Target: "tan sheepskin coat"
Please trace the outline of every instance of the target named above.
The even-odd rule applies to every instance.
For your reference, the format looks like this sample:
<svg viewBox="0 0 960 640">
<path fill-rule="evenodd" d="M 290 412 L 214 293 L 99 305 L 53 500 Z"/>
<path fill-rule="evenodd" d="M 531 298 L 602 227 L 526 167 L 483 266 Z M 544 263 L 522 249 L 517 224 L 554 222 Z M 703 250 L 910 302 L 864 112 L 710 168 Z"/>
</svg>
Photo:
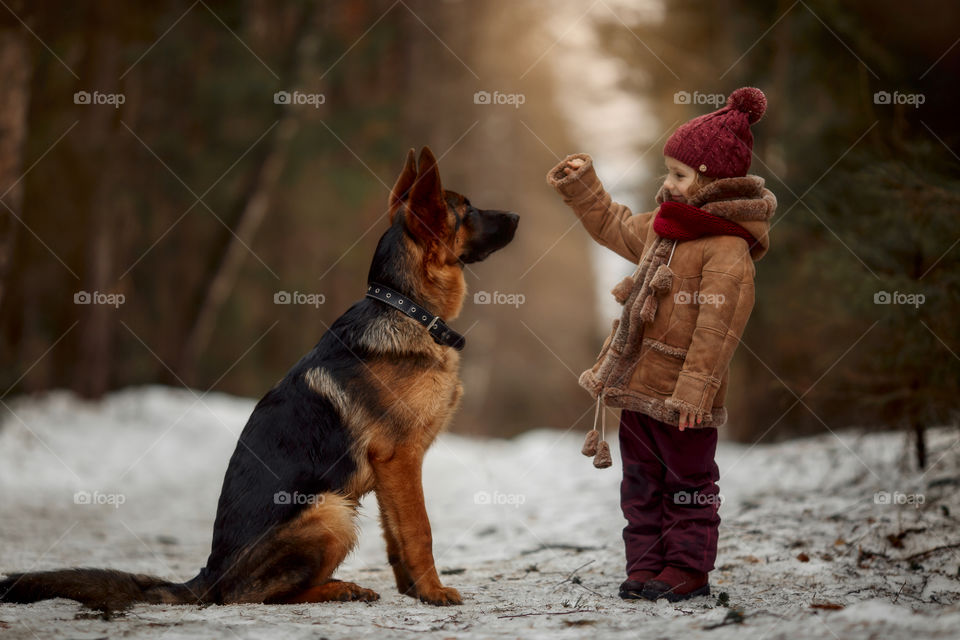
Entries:
<svg viewBox="0 0 960 640">
<path fill-rule="evenodd" d="M 607 405 L 641 412 L 667 424 L 678 425 L 680 408 L 702 419 L 698 427 L 720 427 L 728 420 L 724 402 L 730 363 L 754 304 L 755 263 L 769 250 L 769 221 L 776 209 L 777 200 L 758 175 L 718 179 L 690 194 L 687 203 L 741 225 L 759 241 L 751 248 L 743 237 L 720 235 L 679 242 L 660 238 L 652 228 L 657 210 L 633 215 L 627 207 L 613 201 L 597 177 L 589 154 L 572 154 L 549 171 L 546 181 L 556 188 L 595 240 L 638 265 L 636 272 L 615 287 L 612 294 L 625 306 L 620 318 L 614 319 L 611 334 L 605 341 L 594 366 L 580 375 L 580 384 Z M 568 161 L 578 157 L 585 163 L 569 176 L 562 171 Z M 664 189 L 657 196 L 658 205 L 664 201 Z"/>
</svg>

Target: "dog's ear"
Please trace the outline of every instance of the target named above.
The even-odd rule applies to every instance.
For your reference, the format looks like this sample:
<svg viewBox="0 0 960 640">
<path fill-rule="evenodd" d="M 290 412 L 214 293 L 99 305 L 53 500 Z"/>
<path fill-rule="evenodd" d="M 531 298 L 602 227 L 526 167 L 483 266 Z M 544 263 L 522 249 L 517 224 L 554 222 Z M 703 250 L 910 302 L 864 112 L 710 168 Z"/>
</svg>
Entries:
<svg viewBox="0 0 960 640">
<path fill-rule="evenodd" d="M 417 177 L 417 169 L 415 159 L 415 151 L 412 147 L 407 153 L 404 166 L 390 194 L 388 203 L 390 224 L 393 223 L 395 215 L 402 205 L 403 201 L 409 194 L 410 189 L 413 185 Z"/>
<path fill-rule="evenodd" d="M 436 159 L 430 149 L 425 146 L 420 153 L 417 176 L 412 188 L 407 202 L 409 218 L 407 223 L 413 233 L 427 242 L 438 241 L 444 239 L 448 214 Z"/>
</svg>

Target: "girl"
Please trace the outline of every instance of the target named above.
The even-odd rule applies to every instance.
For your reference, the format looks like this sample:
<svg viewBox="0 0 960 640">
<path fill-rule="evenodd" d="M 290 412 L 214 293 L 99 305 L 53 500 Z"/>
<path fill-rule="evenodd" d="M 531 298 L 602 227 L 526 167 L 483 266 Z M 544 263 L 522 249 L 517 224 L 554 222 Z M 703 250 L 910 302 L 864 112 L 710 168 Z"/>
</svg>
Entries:
<svg viewBox="0 0 960 640">
<path fill-rule="evenodd" d="M 589 154 L 573 154 L 553 168 L 547 177 L 595 240 L 638 265 L 635 273 L 618 284 L 611 292 L 624 307 L 592 368 L 582 373 L 579 381 L 599 403 L 621 408 L 619 438 L 623 469 L 621 507 L 628 524 L 624 529 L 627 580 L 620 586 L 620 597 L 679 600 L 709 593 L 708 574 L 715 566 L 719 525 L 718 468 L 714 460 L 719 428 L 726 422 L 725 398 L 729 363 L 754 305 L 754 263 L 769 250 L 769 221 L 776 208 L 776 199 L 759 176 L 749 175 L 753 141 L 750 126 L 764 114 L 767 99 L 758 88 L 742 88 L 731 94 L 725 107 L 687 122 L 672 133 L 663 150 L 668 173 L 656 197 L 657 210 L 633 216 L 626 206 L 613 202 L 597 177 Z M 609 466 L 601 460 L 607 444 L 603 443 L 594 465 Z"/>
</svg>

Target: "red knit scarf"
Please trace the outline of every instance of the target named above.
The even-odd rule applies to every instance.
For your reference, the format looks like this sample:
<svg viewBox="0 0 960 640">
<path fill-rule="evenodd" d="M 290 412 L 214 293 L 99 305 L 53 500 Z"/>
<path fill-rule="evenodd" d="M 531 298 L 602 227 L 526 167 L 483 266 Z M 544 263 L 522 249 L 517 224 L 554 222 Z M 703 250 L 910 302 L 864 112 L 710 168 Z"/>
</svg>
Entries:
<svg viewBox="0 0 960 640">
<path fill-rule="evenodd" d="M 688 204 L 671 201 L 666 201 L 661 204 L 653 223 L 653 229 L 659 236 L 682 241 L 691 240 L 710 235 L 734 235 L 744 238 L 751 247 L 758 240 L 743 227 L 736 223 Z"/>
</svg>

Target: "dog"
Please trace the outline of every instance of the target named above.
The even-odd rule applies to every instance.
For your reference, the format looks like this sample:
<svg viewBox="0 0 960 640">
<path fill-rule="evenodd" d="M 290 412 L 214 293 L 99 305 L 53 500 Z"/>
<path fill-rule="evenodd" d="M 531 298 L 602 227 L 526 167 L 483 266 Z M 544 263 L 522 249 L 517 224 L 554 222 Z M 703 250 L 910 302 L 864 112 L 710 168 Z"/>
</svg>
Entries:
<svg viewBox="0 0 960 640">
<path fill-rule="evenodd" d="M 412 148 L 388 199 L 390 225 L 380 239 L 369 271 L 367 294 L 334 322 L 317 343 L 255 406 L 230 460 L 219 498 L 210 556 L 198 575 L 183 584 L 114 570 L 81 568 L 14 574 L 0 582 L 0 602 L 27 603 L 61 596 L 106 612 L 125 609 L 135 603 L 198 604 L 267 603 L 312 603 L 328 601 L 373 601 L 380 597 L 375 591 L 331 577 L 357 541 L 356 515 L 360 498 L 373 490 L 378 502 L 387 555 L 399 592 L 434 605 L 462 604 L 460 592 L 441 583 L 434 562 L 431 531 L 424 500 L 421 471 L 425 451 L 453 417 L 463 391 L 457 370 L 464 339 L 445 324 L 459 315 L 466 292 L 463 265 L 483 260 L 512 241 L 520 217 L 508 211 L 476 209 L 465 196 L 442 188 L 437 160 L 428 147 L 422 149 L 417 162 Z"/>
</svg>

